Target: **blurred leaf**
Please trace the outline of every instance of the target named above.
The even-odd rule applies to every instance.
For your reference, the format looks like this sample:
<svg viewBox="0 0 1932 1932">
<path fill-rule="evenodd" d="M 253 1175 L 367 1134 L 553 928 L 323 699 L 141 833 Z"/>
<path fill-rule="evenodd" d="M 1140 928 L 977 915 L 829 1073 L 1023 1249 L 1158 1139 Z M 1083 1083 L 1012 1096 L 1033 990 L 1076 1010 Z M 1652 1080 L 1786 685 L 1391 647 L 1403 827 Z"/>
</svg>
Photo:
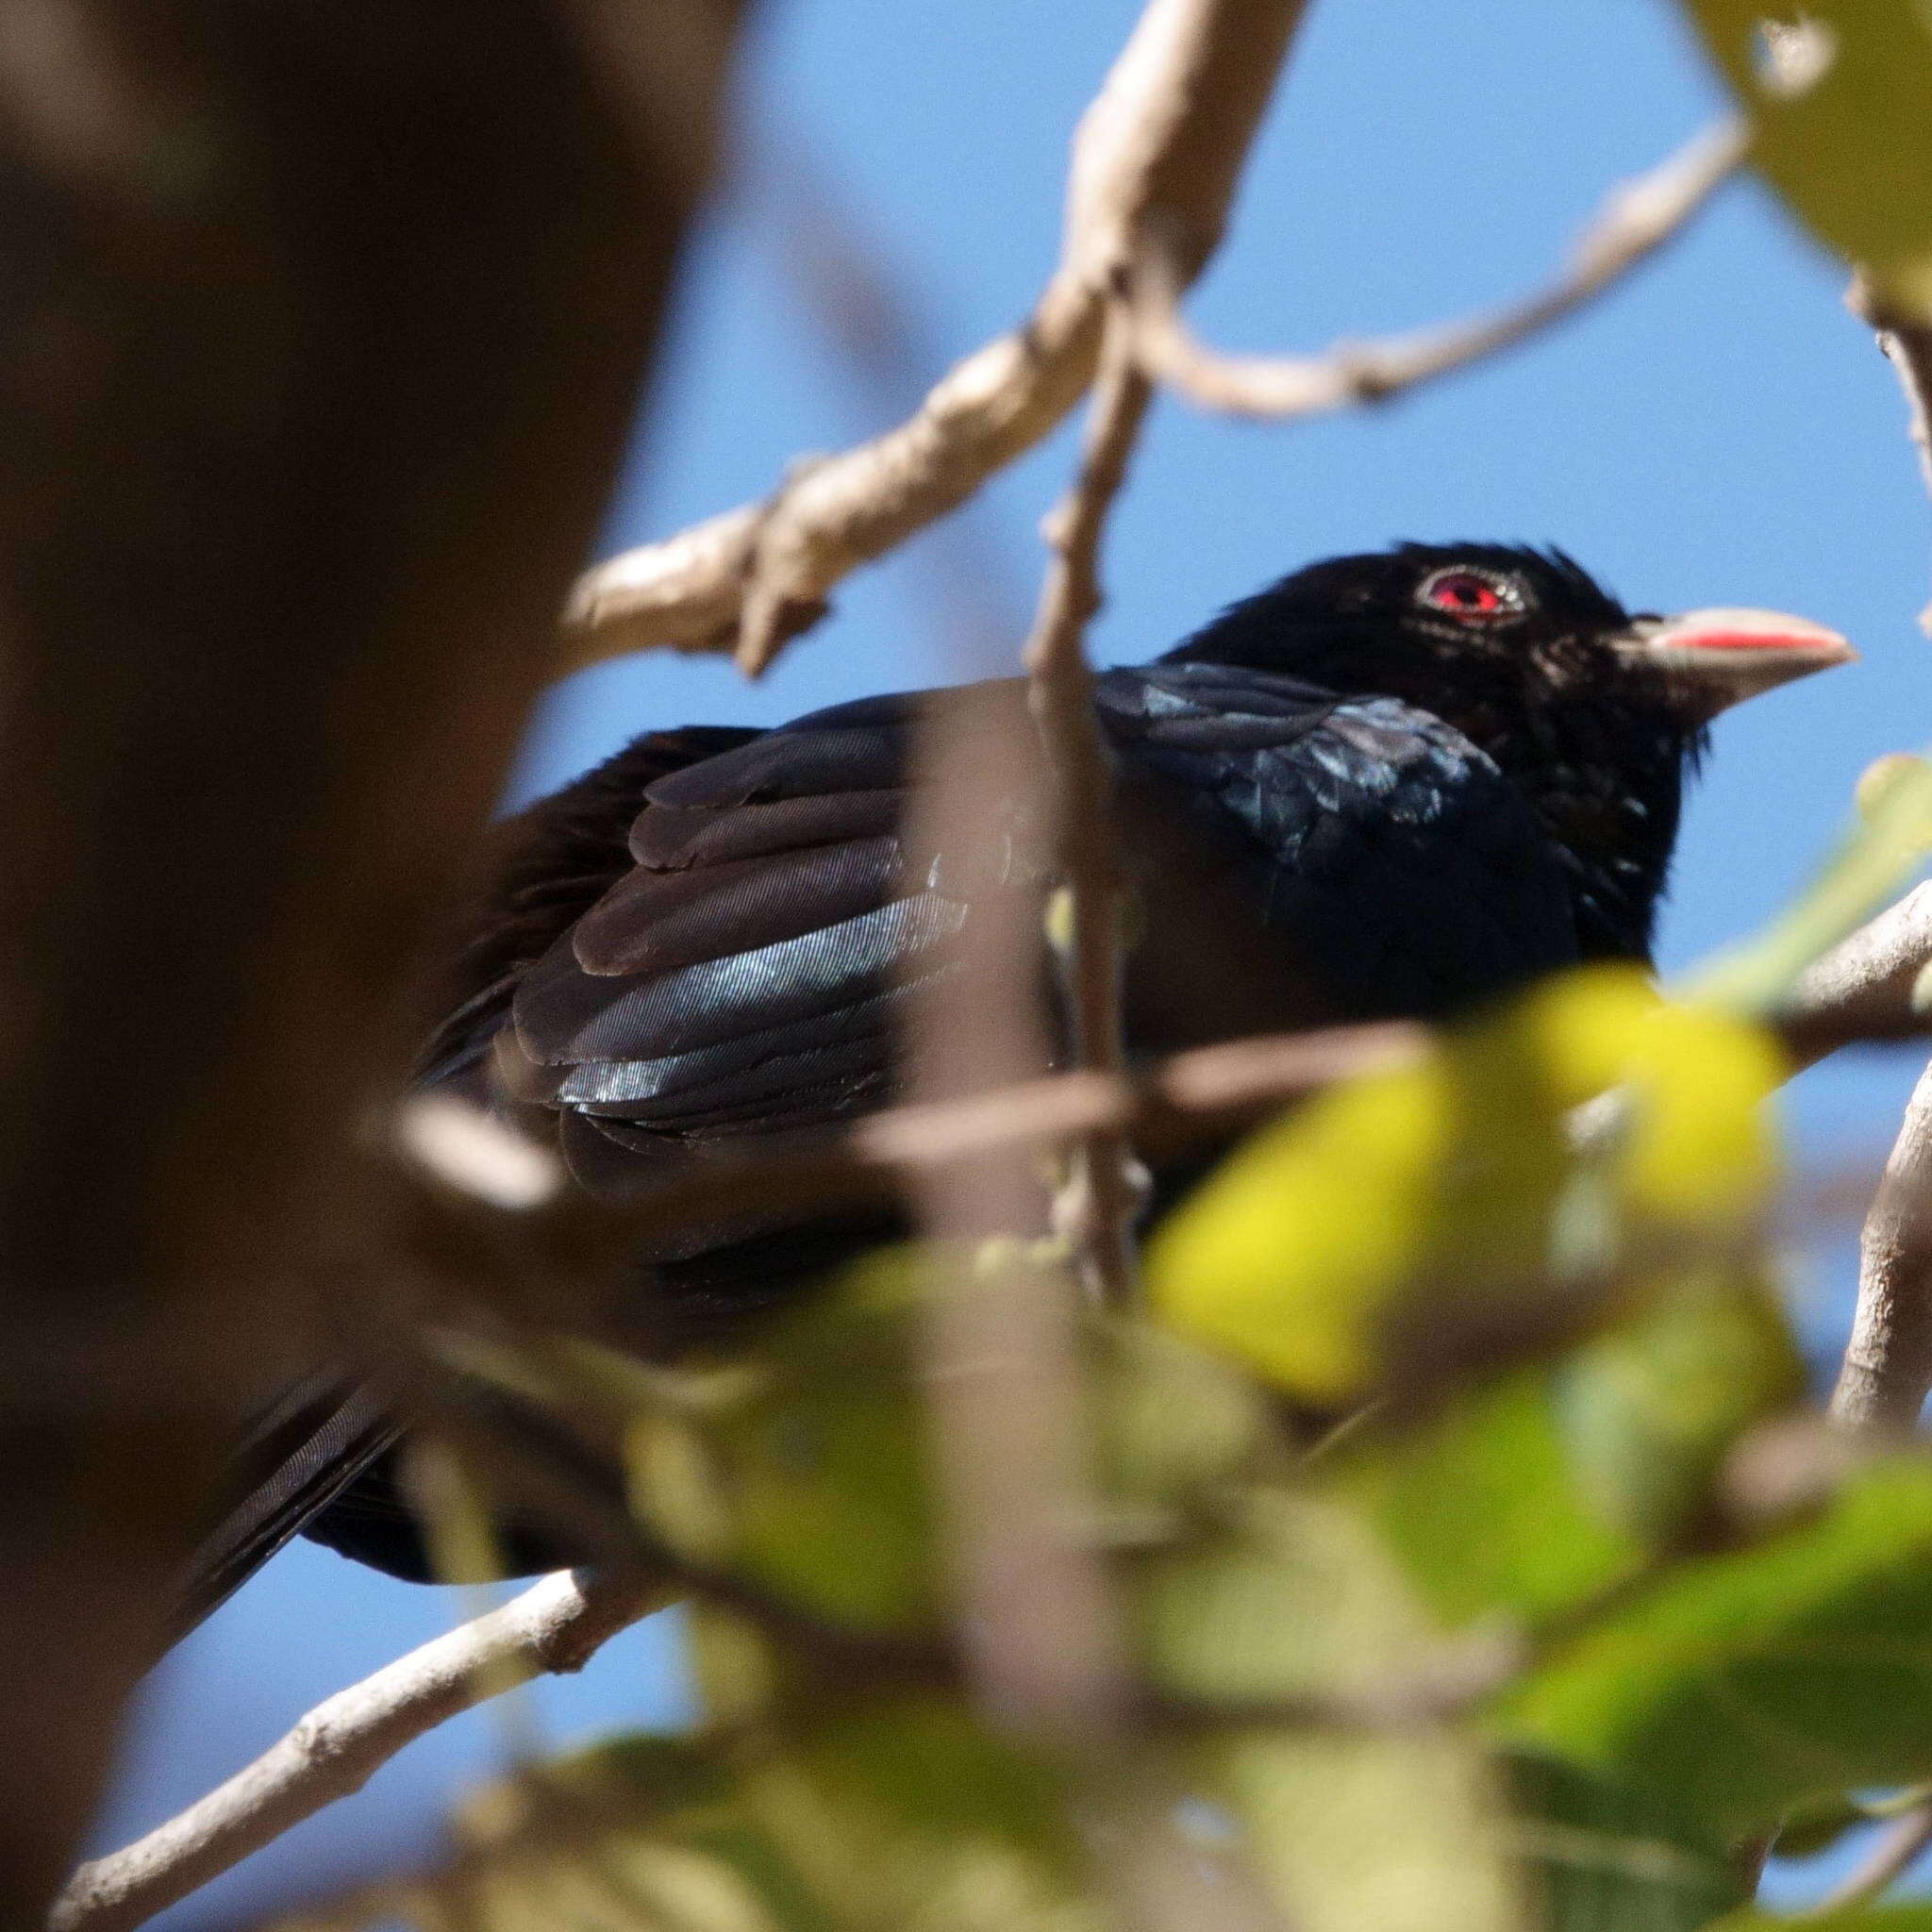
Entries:
<svg viewBox="0 0 1932 1932">
<path fill-rule="evenodd" d="M 1760 0 L 1689 0 L 1687 8 L 1708 50 L 1754 120 L 1754 161 L 1812 233 L 1849 262 L 1862 264 L 1891 305 L 1932 319 L 1932 22 L 1913 0 L 1805 0 L 1803 7 L 1769 8 Z M 1806 68 L 1821 68 L 1807 86 L 1779 79 L 1766 57 L 1757 24 L 1768 11 L 1774 22 L 1813 22 L 1822 38 Z"/>
<path fill-rule="evenodd" d="M 911 1251 L 894 1251 L 858 1266 L 776 1327 L 759 1351 L 763 1373 L 719 1385 L 703 1411 L 641 1413 L 628 1431 L 632 1489 L 639 1511 L 681 1555 L 711 1566 L 730 1569 L 829 1623 L 854 1627 L 908 1629 L 931 1625 L 941 1614 L 932 1524 L 926 1490 L 922 1415 L 912 1381 L 919 1267 Z"/>
<path fill-rule="evenodd" d="M 1500 1710 L 1505 1734 L 1627 1778 L 1679 1807 L 1688 1824 L 1728 1836 L 1770 1829 L 1790 1807 L 1848 1789 L 1922 1781 L 1932 1772 L 1932 1464 L 1904 1460 L 1865 1469 L 1818 1516 L 1751 1549 L 1680 1565 L 1656 1587 L 1556 1653 Z"/>
<path fill-rule="evenodd" d="M 1873 1824 L 1873 1814 L 1849 1794 L 1836 1793 L 1805 1802 L 1789 1812 L 1778 1828 L 1774 1854 L 1780 1858 L 1809 1858 L 1828 1849 L 1848 1832 Z"/>
<path fill-rule="evenodd" d="M 1751 1277 L 1713 1272 L 1685 1276 L 1567 1358 L 1497 1378 L 1463 1392 L 1424 1418 L 1379 1427 L 1374 1417 L 1349 1433 L 1319 1466 L 1325 1484 L 1367 1511 L 1435 1612 L 1452 1626 L 1500 1615 L 1536 1622 L 1569 1611 L 1636 1571 L 1700 1514 L 1726 1452 L 1747 1427 L 1786 1406 L 1802 1389 L 1802 1363 L 1777 1302 Z"/>
<path fill-rule="evenodd" d="M 1273 1700 L 1396 1693 L 1424 1677 L 1445 1646 L 1366 1524 L 1352 1512 L 1319 1499 L 1274 1492 L 1252 1496 L 1234 1531 L 1212 1546 L 1143 1559 L 1134 1595 L 1152 1674 L 1164 1690 L 1195 1702 L 1248 1711 L 1248 1722 L 1204 1737 L 1189 1756 L 1200 1800 L 1237 1824 L 1247 1856 L 1299 1932 L 1501 1932 L 1521 1923 L 1500 1794 L 1482 1755 L 1466 1736 L 1419 1721 L 1412 1729 L 1367 1733 L 1266 1723 L 1256 1708 Z"/>
<path fill-rule="evenodd" d="M 1862 805 L 1863 816 L 1812 886 L 1759 935 L 1693 972 L 1675 991 L 1684 999 L 1759 1016 L 1775 1012 L 1803 971 L 1887 904 L 1923 869 L 1932 845 L 1932 764 L 1917 759 L 1893 767 L 1891 776 Z M 1921 107 L 1927 129 L 1932 131 L 1932 97 Z"/>
<path fill-rule="evenodd" d="M 1698 1514 L 1724 1453 L 1746 1426 L 1800 1397 L 1804 1387 L 1805 1366 L 1773 1291 L 1747 1275 L 1710 1271 L 1683 1276 L 1635 1317 L 1589 1343 L 1556 1371 L 1559 1415 L 1585 1490 L 1608 1519 L 1653 1546 L 1666 1543 Z"/>
<path fill-rule="evenodd" d="M 1233 1480 L 1262 1455 L 1275 1433 L 1264 1392 L 1225 1360 L 1205 1354 L 1168 1331 L 1144 1322 L 1110 1322 L 1101 1332 L 1093 1391 L 1098 1436 L 1096 1478 L 1103 1494 L 1115 1505 L 1171 1505 L 1207 1488 Z"/>
<path fill-rule="evenodd" d="M 1376 1738 L 1333 1732 L 1246 1729 L 1201 1745 L 1196 1759 L 1210 1799 L 1240 1820 L 1248 1857 L 1299 1932 L 1512 1932 L 1532 1923 L 1507 1849 L 1509 1837 L 1499 1790 L 1480 1754 L 1448 1731 Z"/>
<path fill-rule="evenodd" d="M 1779 1078 L 1778 1052 L 1757 1030 L 1715 1014 L 1665 1005 L 1634 969 L 1594 967 L 1547 981 L 1499 1013 L 1445 1033 L 1422 1063 L 1341 1084 L 1249 1142 L 1161 1227 L 1149 1250 L 1148 1279 L 1156 1306 L 1179 1330 L 1238 1355 L 1301 1398 L 1331 1405 L 1358 1397 L 1398 1366 L 1439 1375 L 1461 1355 L 1507 1353 L 1507 1344 L 1563 1324 L 1562 1289 L 1589 1290 L 1645 1251 L 1674 1246 L 1703 1253 L 1732 1241 L 1767 1190 L 1773 1167 L 1758 1106 Z M 1570 1110 L 1615 1087 L 1620 1091 L 1582 1158 L 1571 1153 Z"/>
<path fill-rule="evenodd" d="M 484 1932 L 552 1932 L 560 1925 L 641 1932 L 840 1932 L 840 1928 L 918 1926 L 922 1932 L 1097 1932 L 1090 1873 L 1060 1778 L 1043 1763 L 981 1728 L 958 1704 L 935 1696 L 885 1698 L 789 1733 L 729 1732 L 713 1739 L 619 1738 L 481 1794 L 465 1810 L 462 1857 L 451 1872 L 420 1887 L 433 1911 Z"/>
<path fill-rule="evenodd" d="M 1517 1840 L 1541 1892 L 1546 1932 L 1696 1932 L 1717 1915 L 1748 1900 L 1750 1889 L 1721 1841 L 1690 1832 L 1668 1807 L 1645 1793 L 1551 1758 L 1525 1755 L 1509 1762 L 1509 1781 L 1518 1814 Z"/>
<path fill-rule="evenodd" d="M 1369 1513 L 1434 1611 L 1452 1626 L 1499 1613 L 1533 1620 L 1568 1608 L 1633 1572 L 1645 1558 L 1642 1544 L 1610 1520 L 1581 1485 L 1548 1371 L 1524 1370 L 1472 1391 L 1418 1425 L 1383 1435 L 1362 1430 L 1334 1454 L 1330 1481 Z"/>
</svg>

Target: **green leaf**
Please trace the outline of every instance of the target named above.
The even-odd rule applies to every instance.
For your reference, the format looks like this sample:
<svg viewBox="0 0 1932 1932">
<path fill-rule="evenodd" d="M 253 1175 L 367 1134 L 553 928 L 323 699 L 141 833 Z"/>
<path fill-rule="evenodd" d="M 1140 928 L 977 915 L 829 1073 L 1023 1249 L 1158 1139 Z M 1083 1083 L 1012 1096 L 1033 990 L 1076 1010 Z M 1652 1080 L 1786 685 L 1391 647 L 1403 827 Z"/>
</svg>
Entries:
<svg viewBox="0 0 1932 1932">
<path fill-rule="evenodd" d="M 1346 1404 L 1397 1374 L 1429 1382 L 1473 1357 L 1486 1361 L 1571 1326 L 1604 1299 L 1605 1283 L 1655 1250 L 1710 1253 L 1735 1242 L 1773 1174 L 1759 1105 L 1779 1077 L 1778 1051 L 1753 1028 L 1721 1015 L 1665 1005 L 1633 969 L 1593 967 L 1545 982 L 1498 1014 L 1445 1033 L 1421 1063 L 1339 1085 L 1246 1144 L 1161 1227 L 1147 1254 L 1148 1285 L 1158 1310 L 1179 1330 L 1241 1357 L 1301 1399 Z M 1580 1158 L 1571 1151 L 1570 1110 L 1615 1087 L 1614 1117 Z"/>
<path fill-rule="evenodd" d="M 1524 1755 L 1509 1761 L 1509 1781 L 1517 1813 L 1517 1840 L 1541 1897 L 1546 1932 L 1699 1932 L 1713 1917 L 1748 1900 L 1750 1888 L 1721 1842 L 1687 1828 L 1682 1819 L 1649 1794 L 1552 1758 Z"/>
<path fill-rule="evenodd" d="M 874 1257 L 775 1328 L 758 1353 L 759 1373 L 741 1376 L 702 1410 L 642 1412 L 628 1432 L 633 1497 L 640 1514 L 679 1552 L 710 1567 L 731 1570 L 827 1622 L 856 1628 L 914 1629 L 934 1626 L 942 1607 L 920 1407 L 913 1381 L 920 1267 L 910 1250 Z"/>
<path fill-rule="evenodd" d="M 1274 1491 L 1251 1495 L 1232 1532 L 1208 1545 L 1143 1559 L 1133 1596 L 1150 1671 L 1162 1690 L 1197 1706 L 1227 1708 L 1228 1724 L 1208 1729 L 1188 1755 L 1190 1783 L 1209 1813 L 1234 1821 L 1247 1859 L 1300 1932 L 1502 1932 L 1524 1924 L 1500 1791 L 1480 1749 L 1450 1727 L 1356 1732 L 1271 1722 L 1263 1708 L 1272 1701 L 1387 1692 L 1427 1676 L 1443 1642 L 1368 1525 L 1353 1512 L 1319 1498 Z"/>
<path fill-rule="evenodd" d="M 1687 0 L 1687 11 L 1755 125 L 1754 162 L 1814 235 L 1849 262 L 1863 264 L 1888 303 L 1922 318 L 1932 317 L 1932 27 L 1923 8 L 1908 0 L 1805 0 L 1803 7 L 1767 7 L 1762 0 Z M 1764 57 L 1757 23 L 1767 12 L 1774 21 L 1816 23 L 1821 68 L 1806 86 L 1803 75 L 1781 80 Z"/>
<path fill-rule="evenodd" d="M 1675 991 L 1680 998 L 1760 1017 L 1774 1013 L 1784 1003 L 1800 973 L 1890 901 L 1924 867 L 1932 843 L 1932 764 L 1915 758 L 1891 764 L 1886 780 L 1860 799 L 1861 818 L 1815 882 L 1759 935 L 1692 972 Z"/>
<path fill-rule="evenodd" d="M 1099 1330 L 1092 1394 L 1096 1424 L 1096 1481 L 1104 1496 L 1115 1506 L 1169 1507 L 1247 1472 L 1276 1436 L 1264 1391 L 1224 1360 L 1206 1354 L 1160 1327 L 1142 1322 L 1115 1321 Z"/>
<path fill-rule="evenodd" d="M 1591 1341 L 1555 1372 L 1558 1407 L 1574 1463 L 1587 1492 L 1606 1517 L 1654 1547 L 1668 1544 L 1704 1507 L 1709 1485 L 1723 1457 L 1745 1427 L 1799 1398 L 1804 1389 L 1805 1366 L 1774 1291 L 1751 1275 L 1710 1270 L 1685 1274 L 1632 1319 Z"/>
<path fill-rule="evenodd" d="M 1776 1300 L 1753 1277 L 1711 1271 L 1685 1274 L 1568 1358 L 1478 1384 L 1420 1420 L 1371 1418 L 1343 1436 L 1319 1465 L 1326 1484 L 1368 1512 L 1436 1613 L 1454 1626 L 1501 1615 L 1533 1624 L 1564 1614 L 1634 1572 L 1706 1510 L 1709 1487 L 1730 1447 L 1747 1427 L 1786 1406 L 1802 1389 L 1802 1363 Z"/>
<path fill-rule="evenodd" d="M 1326 1475 L 1333 1486 L 1369 1514 L 1434 1612 L 1452 1627 L 1501 1613 L 1532 1622 L 1567 1609 L 1635 1571 L 1645 1557 L 1640 1540 L 1611 1519 L 1582 1485 L 1549 1372 L 1524 1370 L 1472 1390 L 1418 1425 L 1383 1434 L 1362 1429 L 1333 1454 Z"/>
<path fill-rule="evenodd" d="M 1771 1829 L 1790 1807 L 1852 1788 L 1920 1782 L 1932 1774 L 1932 1466 L 1914 1460 L 1868 1467 L 1814 1518 L 1747 1550 L 1676 1566 L 1657 1586 L 1557 1652 L 1500 1709 L 1505 1735 L 1633 1781 L 1680 1808 L 1688 1824 L 1729 1838 Z"/>
<path fill-rule="evenodd" d="M 1091 1872 L 1061 1774 L 975 1723 L 961 1704 L 940 1694 L 863 1698 L 861 1687 L 848 1687 L 848 1707 L 784 1731 L 755 1727 L 690 1740 L 620 1738 L 483 1792 L 464 1808 L 456 1866 L 416 1886 L 424 1924 L 464 1923 L 482 1932 L 551 1932 L 559 1925 L 629 1932 L 871 1932 L 882 1926 L 918 1926 L 922 1932 L 1098 1932 Z"/>
<path fill-rule="evenodd" d="M 1196 1770 L 1208 1801 L 1239 1820 L 1246 1857 L 1299 1932 L 1512 1932 L 1532 1923 L 1512 1861 L 1501 1791 L 1480 1754 L 1448 1732 L 1376 1739 L 1336 1732 L 1246 1729 L 1203 1743 L 1196 1752 Z"/>
</svg>

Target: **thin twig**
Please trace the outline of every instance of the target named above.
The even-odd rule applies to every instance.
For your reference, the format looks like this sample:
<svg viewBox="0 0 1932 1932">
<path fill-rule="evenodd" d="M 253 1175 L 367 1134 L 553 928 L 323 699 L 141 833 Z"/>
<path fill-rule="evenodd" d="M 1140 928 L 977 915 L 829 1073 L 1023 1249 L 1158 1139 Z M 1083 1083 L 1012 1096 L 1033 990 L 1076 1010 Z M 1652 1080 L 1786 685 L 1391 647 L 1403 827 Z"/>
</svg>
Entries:
<svg viewBox="0 0 1932 1932">
<path fill-rule="evenodd" d="M 1915 1806 L 1893 1822 L 1875 1843 L 1867 1858 L 1803 1917 L 1821 1918 L 1879 1899 L 1932 1843 L 1932 1801 Z"/>
<path fill-rule="evenodd" d="M 482 1109 L 449 1095 L 418 1096 L 404 1104 L 398 1147 L 406 1160 L 397 1204 L 400 1246 L 451 1272 L 487 1282 L 492 1267 L 521 1282 L 516 1300 L 527 1307 L 535 1280 L 629 1263 L 638 1240 L 685 1227 L 695 1214 L 818 1208 L 884 1196 L 960 1163 L 1057 1145 L 1088 1134 L 1132 1134 L 1153 1149 L 1188 1145 L 1220 1124 L 1315 1092 L 1339 1079 L 1407 1062 L 1426 1049 L 1428 1031 L 1408 1023 L 1378 1023 L 1300 1034 L 1263 1036 L 1187 1051 L 1141 1071 L 1053 1074 L 887 1109 L 808 1147 L 716 1155 L 691 1162 L 684 1174 L 620 1206 L 593 1200 L 568 1187 L 560 1164 L 525 1163 L 525 1144 Z M 970 1230 L 981 1237 L 1000 1221 Z"/>
<path fill-rule="evenodd" d="M 1055 428 L 1086 391 L 1099 361 L 1104 307 L 1131 234 L 1155 206 L 1184 225 L 1192 274 L 1219 242 L 1233 189 L 1303 7 L 1298 0 L 1152 0 L 1078 130 L 1068 196 L 1067 238 L 1061 261 L 1023 326 L 971 354 L 941 379 L 909 420 L 867 443 L 800 469 L 766 501 L 728 511 L 665 541 L 613 558 L 582 578 L 565 612 L 565 661 L 573 668 L 652 645 L 737 653 L 748 670 L 762 669 L 783 644 L 823 616 L 828 592 L 844 576 L 967 499 L 985 480 Z"/>
<path fill-rule="evenodd" d="M 1226 357 L 1203 346 L 1188 330 L 1178 307 L 1185 284 L 1169 233 L 1157 213 L 1144 228 L 1132 283 L 1138 351 L 1144 369 L 1207 408 L 1275 419 L 1307 416 L 1375 401 L 1514 347 L 1571 315 L 1608 289 L 1680 232 L 1740 162 L 1748 147 L 1748 128 L 1741 120 L 1728 119 L 1705 130 L 1657 167 L 1612 191 L 1575 244 L 1568 266 L 1549 286 L 1489 316 L 1376 341 L 1341 343 L 1314 357 Z"/>
<path fill-rule="evenodd" d="M 334 1801 L 358 1790 L 405 1745 L 516 1680 L 579 1670 L 604 1642 L 660 1603 L 663 1598 L 628 1581 L 568 1573 L 546 1577 L 507 1606 L 433 1641 L 316 1707 L 263 1756 L 182 1813 L 123 1850 L 77 1869 L 49 1915 L 49 1932 L 127 1932 Z"/>
<path fill-rule="evenodd" d="M 1125 891 L 1109 808 L 1113 787 L 1112 760 L 1094 709 L 1092 672 L 1084 646 L 1086 626 L 1103 604 L 1098 567 L 1099 543 L 1151 400 L 1151 386 L 1135 363 L 1125 312 L 1112 309 L 1078 475 L 1045 525 L 1054 555 L 1024 655 L 1030 706 L 1044 744 L 1051 779 L 1059 885 L 1052 924 L 1076 1067 L 1120 1079 L 1125 1070 L 1123 1003 Z M 1120 1129 L 1101 1125 L 1081 1135 L 1070 1146 L 1068 1177 L 1056 1201 L 1056 1226 L 1070 1241 L 1090 1291 L 1116 1306 L 1127 1300 L 1135 1277 L 1134 1225 L 1140 1200 L 1130 1172 L 1131 1151 Z"/>
</svg>

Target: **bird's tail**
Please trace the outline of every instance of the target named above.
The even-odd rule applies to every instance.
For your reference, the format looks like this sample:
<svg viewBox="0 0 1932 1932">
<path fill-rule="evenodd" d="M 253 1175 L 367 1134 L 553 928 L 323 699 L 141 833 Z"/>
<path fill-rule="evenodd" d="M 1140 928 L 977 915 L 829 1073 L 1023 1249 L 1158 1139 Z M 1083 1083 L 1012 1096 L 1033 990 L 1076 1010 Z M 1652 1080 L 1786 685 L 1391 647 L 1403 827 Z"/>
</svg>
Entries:
<svg viewBox="0 0 1932 1932">
<path fill-rule="evenodd" d="M 175 1638 L 194 1628 L 364 1472 L 396 1440 L 396 1427 L 370 1391 L 311 1376 L 295 1386 L 250 1424 L 236 1459 L 241 1494 L 232 1496 L 192 1555 L 180 1595 Z"/>
</svg>

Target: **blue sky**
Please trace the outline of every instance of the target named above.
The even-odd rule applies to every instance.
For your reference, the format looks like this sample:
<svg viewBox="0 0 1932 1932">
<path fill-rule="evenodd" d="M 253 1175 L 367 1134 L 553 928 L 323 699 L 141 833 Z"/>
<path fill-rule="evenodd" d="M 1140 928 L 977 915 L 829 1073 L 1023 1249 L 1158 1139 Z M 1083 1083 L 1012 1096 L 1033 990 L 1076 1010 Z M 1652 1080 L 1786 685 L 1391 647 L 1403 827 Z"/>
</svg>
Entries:
<svg viewBox="0 0 1932 1932">
<path fill-rule="evenodd" d="M 1577 323 L 1501 361 L 1390 407 L 1285 429 L 1227 423 L 1161 403 L 1112 529 L 1095 650 L 1109 660 L 1151 656 L 1225 602 L 1307 558 L 1406 537 L 1557 541 L 1638 607 L 1751 603 L 1789 608 L 1847 630 L 1865 662 L 1756 702 L 1720 723 L 1710 770 L 1690 808 L 1661 950 L 1672 968 L 1761 921 L 1805 878 L 1844 823 L 1852 783 L 1872 757 L 1932 737 L 1932 650 L 1913 621 L 1932 587 L 1931 519 L 1889 368 L 1840 303 L 1842 280 L 1754 185 L 1733 186 L 1673 251 Z M 745 62 L 741 110 L 761 138 L 694 255 L 675 337 L 608 519 L 605 549 L 643 541 L 767 490 L 794 455 L 841 446 L 895 419 L 943 364 L 1022 316 L 1056 256 L 1067 136 L 1134 18 L 1131 0 L 773 0 Z M 1608 184 L 1653 162 L 1718 109 L 1716 90 L 1663 1 L 1317 0 L 1222 254 L 1192 307 L 1202 332 L 1226 346 L 1298 348 L 1465 313 L 1540 280 Z M 1007 670 L 1032 598 L 1039 519 L 1067 471 L 1064 433 L 999 481 L 963 519 L 843 587 L 836 617 L 755 688 L 717 662 L 636 658 L 568 680 L 536 720 L 512 791 L 541 791 L 641 730 L 691 721 L 772 722 L 857 693 Z M 452 1606 L 302 1545 L 278 1559 L 158 1674 L 104 1842 L 155 1821 L 241 1764 L 316 1700 L 445 1626 Z M 213 1926 L 432 1844 L 441 1796 L 491 1761 L 493 1733 L 479 1718 L 419 1745 L 364 1791 L 172 1916 L 175 1927 Z M 826 334 L 786 256 L 802 175 L 822 182 L 910 301 L 908 366 L 862 379 Z M 1916 1068 L 1895 1053 L 1825 1066 L 1796 1084 L 1787 1107 L 1798 1157 L 1823 1162 L 1882 1153 Z M 675 1718 L 682 1707 L 672 1624 L 658 1618 L 539 1702 L 558 1736 Z M 1794 1264 L 1821 1339 L 1841 1319 L 1849 1246 L 1843 1230 Z M 950 622 L 934 618 L 936 581 L 949 585 Z"/>
</svg>

